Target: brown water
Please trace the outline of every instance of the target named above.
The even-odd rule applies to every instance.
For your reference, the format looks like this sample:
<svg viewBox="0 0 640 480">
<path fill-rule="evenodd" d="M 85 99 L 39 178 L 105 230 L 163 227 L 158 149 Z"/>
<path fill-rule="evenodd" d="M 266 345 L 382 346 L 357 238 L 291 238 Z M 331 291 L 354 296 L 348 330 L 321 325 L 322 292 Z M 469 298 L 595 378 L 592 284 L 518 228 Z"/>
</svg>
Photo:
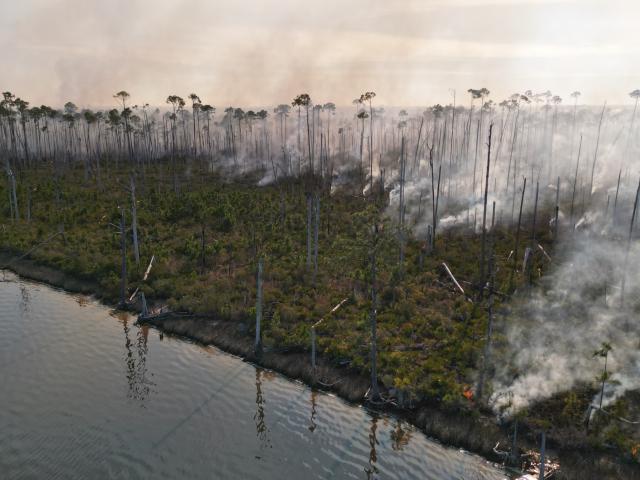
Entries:
<svg viewBox="0 0 640 480">
<path fill-rule="evenodd" d="M 268 371 L 262 370 L 214 348 L 206 348 L 178 339 L 160 336 L 158 331 L 135 325 L 132 316 L 115 314 L 96 301 L 22 280 L 8 273 L 0 284 L 0 479 L 58 479 L 100 478 L 123 479 L 310 479 L 314 478 L 465 479 L 504 479 L 506 475 L 482 458 L 440 445 L 406 423 L 391 417 L 376 415 Z"/>
</svg>

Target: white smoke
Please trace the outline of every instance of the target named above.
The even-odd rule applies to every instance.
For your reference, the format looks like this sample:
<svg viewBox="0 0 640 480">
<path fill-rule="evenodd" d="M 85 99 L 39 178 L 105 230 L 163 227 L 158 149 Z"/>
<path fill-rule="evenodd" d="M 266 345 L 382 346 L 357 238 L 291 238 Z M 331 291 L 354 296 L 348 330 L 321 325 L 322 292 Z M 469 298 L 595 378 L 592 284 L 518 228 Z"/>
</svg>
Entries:
<svg viewBox="0 0 640 480">
<path fill-rule="evenodd" d="M 629 390 L 640 388 L 640 324 L 637 313 L 640 303 L 640 245 L 634 244 L 627 254 L 627 241 L 596 236 L 580 235 L 573 246 L 569 258 L 556 268 L 544 281 L 542 286 L 531 293 L 530 298 L 522 298 L 505 320 L 506 328 L 507 352 L 496 367 L 493 395 L 490 402 L 497 413 L 509 415 L 535 402 L 569 390 L 579 384 L 596 384 L 596 378 L 602 374 L 604 359 L 593 354 L 606 342 L 611 345 L 607 366 L 611 376 L 607 382 L 603 405 L 608 405 Z M 624 293 L 624 305 L 621 304 L 621 286 L 623 274 L 626 278 Z"/>
</svg>

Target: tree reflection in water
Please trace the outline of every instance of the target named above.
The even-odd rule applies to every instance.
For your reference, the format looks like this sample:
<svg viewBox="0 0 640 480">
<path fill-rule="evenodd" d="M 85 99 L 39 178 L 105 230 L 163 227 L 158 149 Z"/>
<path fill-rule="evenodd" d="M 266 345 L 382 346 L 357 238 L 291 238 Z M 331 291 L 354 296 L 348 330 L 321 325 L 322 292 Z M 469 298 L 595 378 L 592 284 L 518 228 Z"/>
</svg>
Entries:
<svg viewBox="0 0 640 480">
<path fill-rule="evenodd" d="M 310 424 L 308 428 L 312 433 L 316 429 L 317 425 L 315 422 L 316 411 L 317 403 L 317 393 L 315 390 L 311 390 L 311 411 Z"/>
<path fill-rule="evenodd" d="M 411 431 L 403 429 L 403 423 L 400 419 L 396 419 L 396 428 L 391 432 L 390 436 L 392 441 L 392 449 L 396 451 L 401 451 L 406 446 L 407 446 L 411 438 Z"/>
<path fill-rule="evenodd" d="M 135 346 L 131 338 L 130 328 L 128 324 L 130 318 L 128 314 L 122 313 L 117 315 L 122 323 L 125 341 L 125 361 L 126 375 L 128 386 L 128 397 L 139 401 L 142 406 L 145 406 L 145 401 L 151 392 L 151 388 L 154 384 L 148 378 L 146 359 L 148 351 L 148 340 L 149 326 L 143 325 L 137 329 Z"/>
<path fill-rule="evenodd" d="M 29 311 L 30 297 L 29 290 L 28 292 L 27 286 L 20 282 L 19 287 L 21 295 L 20 309 L 23 316 Z"/>
<path fill-rule="evenodd" d="M 262 391 L 262 377 L 264 372 L 261 368 L 256 368 L 256 401 L 257 409 L 254 415 L 254 419 L 256 426 L 257 437 L 260 439 L 262 448 L 269 447 L 273 447 L 270 443 L 268 435 L 269 431 L 265 421 L 264 405 L 265 403 L 264 397 Z M 265 379 L 268 379 L 267 375 L 265 375 Z"/>
<path fill-rule="evenodd" d="M 377 439 L 377 426 L 378 418 L 377 414 L 373 413 L 371 419 L 371 424 L 369 434 L 369 442 L 370 448 L 369 461 L 367 465 L 364 470 L 366 474 L 366 478 L 369 480 L 376 478 L 378 471 L 376 464 L 377 460 L 376 446 L 380 444 Z"/>
</svg>

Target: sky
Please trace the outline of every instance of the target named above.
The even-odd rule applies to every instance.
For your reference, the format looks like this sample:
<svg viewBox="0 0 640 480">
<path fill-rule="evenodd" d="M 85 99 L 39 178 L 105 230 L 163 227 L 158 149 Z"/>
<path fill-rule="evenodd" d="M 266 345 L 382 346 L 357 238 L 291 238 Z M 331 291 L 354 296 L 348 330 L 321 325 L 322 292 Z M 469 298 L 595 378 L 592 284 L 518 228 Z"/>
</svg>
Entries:
<svg viewBox="0 0 640 480">
<path fill-rule="evenodd" d="M 497 102 L 516 92 L 550 90 L 568 102 L 571 91 L 581 90 L 583 103 L 631 104 L 628 92 L 640 87 L 639 0 L 177 0 L 3 0 L 0 22 L 0 48 L 3 53 L 0 87 L 36 104 L 59 106 L 69 100 L 82 106 L 105 107 L 116 103 L 112 94 L 123 89 L 129 92 L 133 103 L 161 105 L 170 93 L 185 97 L 196 92 L 204 102 L 218 107 L 287 104 L 298 93 L 308 92 L 316 103 L 347 105 L 365 91 L 376 91 L 378 105 L 417 106 L 452 102 L 455 89 L 457 103 L 469 103 L 467 89 L 486 87 Z"/>
</svg>

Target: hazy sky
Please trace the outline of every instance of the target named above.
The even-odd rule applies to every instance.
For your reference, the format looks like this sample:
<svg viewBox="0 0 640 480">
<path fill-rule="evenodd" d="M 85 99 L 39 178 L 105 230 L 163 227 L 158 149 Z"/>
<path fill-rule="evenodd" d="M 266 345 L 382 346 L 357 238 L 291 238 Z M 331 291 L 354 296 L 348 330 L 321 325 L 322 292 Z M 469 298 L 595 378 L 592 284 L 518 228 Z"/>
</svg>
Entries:
<svg viewBox="0 0 640 480">
<path fill-rule="evenodd" d="M 168 94 L 198 93 L 204 102 L 220 107 L 231 105 L 258 106 L 289 102 L 296 93 L 308 92 L 315 101 L 345 105 L 365 90 L 376 90 L 380 105 L 423 105 L 451 100 L 450 89 L 457 89 L 459 102 L 468 103 L 466 89 L 488 87 L 495 101 L 519 90 L 550 91 L 567 99 L 571 90 L 581 90 L 584 103 L 629 103 L 628 92 L 640 86 L 640 0 L 156 0 L 3 0 L 0 22 L 0 47 L 3 54 L 0 87 L 33 102 L 60 105 L 69 99 L 80 105 L 106 106 L 114 103 L 111 95 L 122 88 L 130 92 L 134 103 L 162 104 Z"/>
</svg>

